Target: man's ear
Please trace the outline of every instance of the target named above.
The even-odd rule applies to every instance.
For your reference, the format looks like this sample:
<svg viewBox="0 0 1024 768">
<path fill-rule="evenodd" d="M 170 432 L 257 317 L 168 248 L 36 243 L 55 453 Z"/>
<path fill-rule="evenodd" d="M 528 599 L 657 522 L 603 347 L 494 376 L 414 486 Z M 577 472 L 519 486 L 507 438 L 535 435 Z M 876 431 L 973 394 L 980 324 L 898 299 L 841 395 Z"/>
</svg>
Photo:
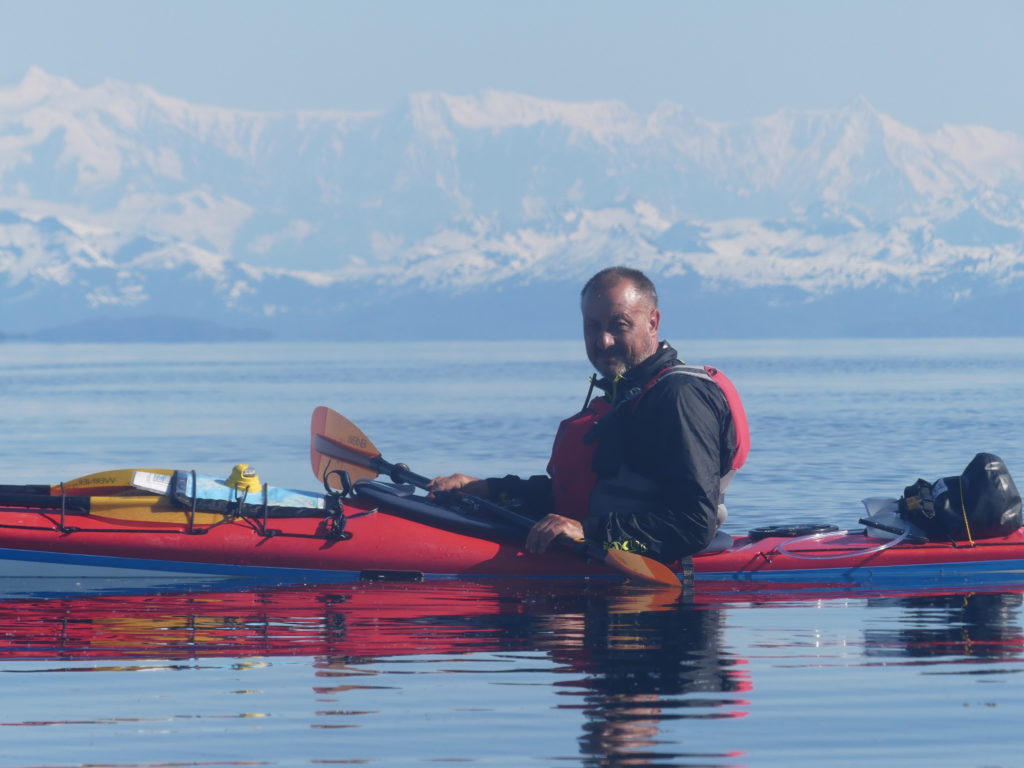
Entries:
<svg viewBox="0 0 1024 768">
<path fill-rule="evenodd" d="M 654 308 L 651 313 L 649 319 L 651 332 L 655 334 L 657 333 L 660 327 L 660 311 L 658 308 Z"/>
</svg>

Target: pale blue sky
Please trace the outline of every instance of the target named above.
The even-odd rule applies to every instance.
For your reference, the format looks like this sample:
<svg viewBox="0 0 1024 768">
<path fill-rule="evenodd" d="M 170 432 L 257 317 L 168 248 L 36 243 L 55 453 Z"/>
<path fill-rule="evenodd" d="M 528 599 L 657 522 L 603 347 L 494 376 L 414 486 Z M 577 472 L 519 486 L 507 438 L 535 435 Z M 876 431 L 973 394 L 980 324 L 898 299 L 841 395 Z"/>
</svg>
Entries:
<svg viewBox="0 0 1024 768">
<path fill-rule="evenodd" d="M 766 115 L 784 107 L 825 108 L 844 106 L 862 95 L 879 109 L 919 129 L 933 129 L 944 123 L 977 123 L 1024 132 L 1021 76 L 1024 72 L 1024 2 L 1013 0 L 862 0 L 843 2 L 820 0 L 719 0 L 715 2 L 570 0 L 304 0 L 0 0 L 0 86 L 15 84 L 31 64 L 89 86 L 107 78 L 148 84 L 161 92 L 196 102 L 265 110 L 309 108 L 384 109 L 397 106 L 407 93 L 434 90 L 467 95 L 490 87 L 563 100 L 618 99 L 645 113 L 665 98 L 709 119 L 727 120 Z"/>
</svg>

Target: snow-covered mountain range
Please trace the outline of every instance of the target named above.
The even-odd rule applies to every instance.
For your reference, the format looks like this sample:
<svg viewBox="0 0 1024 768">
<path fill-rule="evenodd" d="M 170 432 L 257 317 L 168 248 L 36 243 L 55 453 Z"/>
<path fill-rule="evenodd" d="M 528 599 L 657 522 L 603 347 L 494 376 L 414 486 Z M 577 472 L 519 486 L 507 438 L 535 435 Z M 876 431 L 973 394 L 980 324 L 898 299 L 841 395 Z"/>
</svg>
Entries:
<svg viewBox="0 0 1024 768">
<path fill-rule="evenodd" d="M 749 122 L 714 123 L 667 102 L 643 116 L 616 102 L 565 103 L 494 91 L 468 97 L 417 93 L 391 111 L 259 113 L 190 104 L 139 86 L 109 81 L 90 89 L 33 68 L 18 85 L 0 89 L 0 333 L 48 338 L 281 338 L 568 337 L 576 333 L 576 291 L 589 273 L 615 262 L 638 266 L 656 277 L 671 318 L 689 333 L 732 335 L 1018 334 L 1024 253 L 1024 137 L 979 126 L 949 126 L 922 134 L 860 101 L 838 111 L 785 111 Z"/>
</svg>

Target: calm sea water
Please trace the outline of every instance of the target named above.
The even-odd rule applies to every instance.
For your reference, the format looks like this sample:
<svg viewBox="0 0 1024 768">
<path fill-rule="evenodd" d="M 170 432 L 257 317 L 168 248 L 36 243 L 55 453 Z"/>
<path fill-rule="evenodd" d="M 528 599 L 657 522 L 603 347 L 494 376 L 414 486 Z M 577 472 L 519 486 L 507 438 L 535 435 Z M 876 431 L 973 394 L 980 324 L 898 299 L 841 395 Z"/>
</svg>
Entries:
<svg viewBox="0 0 1024 768">
<path fill-rule="evenodd" d="M 632 766 L 1022 765 L 1024 587 L 982 591 L 963 584 L 930 591 L 772 594 L 704 584 L 676 598 L 621 586 L 574 581 L 366 584 L 224 592 L 0 598 L 0 766 L 191 766 L 364 764 L 386 766 L 437 764 Z M 308 462 L 308 419 L 315 405 L 328 404 L 357 423 L 390 461 L 404 461 L 419 473 L 541 473 L 556 423 L 582 402 L 589 373 L 578 342 L 484 344 L 1 345 L 0 483 L 51 482 L 114 467 L 159 466 L 221 474 L 244 460 L 275 485 L 316 488 Z M 977 451 L 994 451 L 1024 478 L 1024 339 L 907 341 L 736 341 L 678 345 L 689 361 L 719 364 L 739 386 L 749 411 L 755 448 L 730 490 L 731 530 L 809 519 L 855 525 L 864 496 L 898 495 L 910 481 L 959 473 Z"/>
</svg>

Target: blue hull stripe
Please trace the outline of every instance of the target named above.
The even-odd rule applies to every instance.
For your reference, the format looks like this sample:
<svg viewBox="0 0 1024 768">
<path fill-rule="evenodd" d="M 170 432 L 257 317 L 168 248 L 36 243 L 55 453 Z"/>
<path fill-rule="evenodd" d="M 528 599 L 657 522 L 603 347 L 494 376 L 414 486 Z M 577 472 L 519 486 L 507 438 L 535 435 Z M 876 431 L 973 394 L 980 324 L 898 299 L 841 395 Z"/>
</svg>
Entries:
<svg viewBox="0 0 1024 768">
<path fill-rule="evenodd" d="M 68 565 L 80 569 L 82 577 L 88 577 L 90 572 L 108 577 L 118 570 L 127 578 L 132 578 L 141 573 L 151 574 L 155 576 L 166 575 L 231 578 L 242 578 L 295 583 L 352 580 L 360 577 L 357 571 L 344 571 L 176 561 L 11 549 L 0 549 L 0 574 L 21 577 L 47 577 L 47 565 L 61 566 L 65 577 Z"/>
<path fill-rule="evenodd" d="M 947 583 L 969 580 L 972 584 L 1018 582 L 1024 579 L 1024 559 L 952 562 L 850 568 L 846 567 L 793 570 L 766 570 L 712 573 L 696 573 L 695 577 L 700 580 L 730 580 L 750 582 L 821 583 L 853 583 L 920 584 L 928 582 Z"/>
<path fill-rule="evenodd" d="M 360 578 L 360 572 L 355 571 L 220 564 L 9 549 L 0 549 L 0 577 L 34 578 L 59 577 L 123 577 L 129 579 L 144 577 L 191 577 L 197 579 L 241 579 L 263 583 L 324 583 L 350 581 Z M 695 573 L 696 579 L 717 581 L 838 584 L 843 583 L 868 584 L 874 583 L 897 584 L 948 583 L 966 580 L 973 584 L 1018 582 L 1024 579 L 1024 559 L 972 562 L 923 564 L 849 568 L 822 568 L 795 570 L 767 570 L 711 573 Z M 489 574 L 481 572 L 472 574 L 473 578 L 500 576 L 513 577 L 517 574 Z M 452 578 L 455 574 L 424 574 L 425 578 Z"/>
</svg>

